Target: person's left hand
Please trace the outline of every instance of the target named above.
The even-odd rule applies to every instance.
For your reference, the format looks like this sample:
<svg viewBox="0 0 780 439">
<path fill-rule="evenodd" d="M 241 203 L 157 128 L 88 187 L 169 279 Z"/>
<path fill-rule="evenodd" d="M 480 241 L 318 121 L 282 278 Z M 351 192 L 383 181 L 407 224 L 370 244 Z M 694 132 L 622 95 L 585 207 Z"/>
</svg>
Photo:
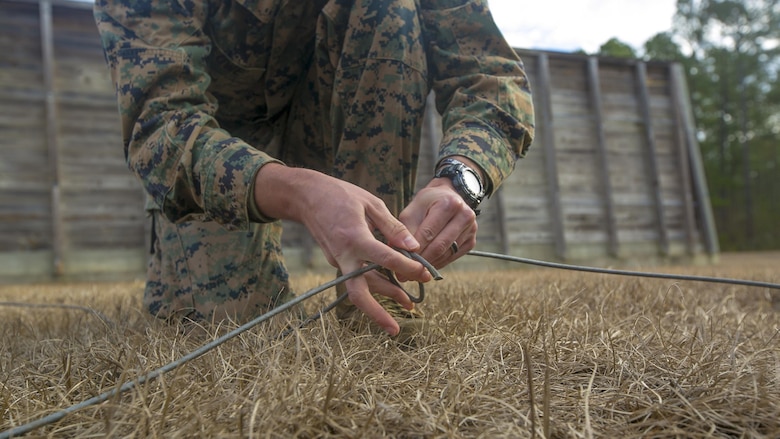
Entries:
<svg viewBox="0 0 780 439">
<path fill-rule="evenodd" d="M 419 254 L 437 268 L 442 268 L 473 249 L 476 244 L 477 227 L 476 215 L 455 190 L 450 180 L 446 178 L 434 178 L 427 186 L 418 193 L 407 207 L 399 215 L 400 220 L 414 236 L 420 244 Z M 457 252 L 453 251 L 457 246 Z"/>
</svg>

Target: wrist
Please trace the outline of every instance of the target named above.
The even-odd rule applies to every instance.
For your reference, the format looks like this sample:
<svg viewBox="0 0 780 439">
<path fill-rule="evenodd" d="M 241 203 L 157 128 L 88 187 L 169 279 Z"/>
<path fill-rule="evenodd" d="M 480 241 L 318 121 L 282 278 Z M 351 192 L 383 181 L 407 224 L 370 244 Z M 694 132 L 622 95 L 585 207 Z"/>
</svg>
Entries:
<svg viewBox="0 0 780 439">
<path fill-rule="evenodd" d="M 484 176 L 479 167 L 476 166 L 473 161 L 461 156 L 454 156 L 445 158 L 439 162 L 434 175 L 434 180 L 449 182 L 454 190 L 475 213 L 479 214 L 478 207 L 486 195 L 486 190 Z"/>
<path fill-rule="evenodd" d="M 486 174 L 480 166 L 476 162 L 469 158 L 464 156 L 457 155 L 453 155 L 440 160 L 436 167 L 435 171 L 439 169 L 442 163 L 443 162 L 448 159 L 453 159 L 458 161 L 462 163 L 477 173 L 481 183 L 482 183 L 485 188 L 487 179 Z"/>
<path fill-rule="evenodd" d="M 267 163 L 256 173 L 253 197 L 258 211 L 265 216 L 280 219 L 299 221 L 301 216 L 302 205 L 305 201 L 305 188 L 317 172 L 301 168 L 292 168 L 280 163 Z"/>
</svg>

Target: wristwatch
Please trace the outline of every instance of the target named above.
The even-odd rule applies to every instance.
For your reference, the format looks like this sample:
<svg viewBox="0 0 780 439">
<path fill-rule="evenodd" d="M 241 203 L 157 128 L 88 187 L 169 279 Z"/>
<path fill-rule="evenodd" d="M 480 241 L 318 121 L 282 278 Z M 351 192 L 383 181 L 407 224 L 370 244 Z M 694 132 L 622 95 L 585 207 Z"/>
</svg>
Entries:
<svg viewBox="0 0 780 439">
<path fill-rule="evenodd" d="M 479 215 L 477 208 L 485 196 L 486 192 L 485 186 L 482 181 L 477 171 L 458 160 L 451 158 L 447 158 L 441 161 L 435 173 L 434 178 L 449 178 L 452 182 L 455 189 L 464 200 L 469 207 L 470 207 Z"/>
</svg>

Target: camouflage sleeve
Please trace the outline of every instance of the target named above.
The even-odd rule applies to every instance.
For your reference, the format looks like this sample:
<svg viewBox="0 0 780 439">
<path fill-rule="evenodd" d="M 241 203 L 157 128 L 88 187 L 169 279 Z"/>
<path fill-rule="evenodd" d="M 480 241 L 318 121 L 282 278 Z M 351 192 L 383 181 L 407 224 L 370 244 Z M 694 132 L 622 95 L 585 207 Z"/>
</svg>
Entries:
<svg viewBox="0 0 780 439">
<path fill-rule="evenodd" d="M 231 231 L 248 227 L 253 197 L 251 191 L 255 175 L 262 165 L 276 160 L 221 129 L 214 116 L 218 102 L 206 91 L 211 80 L 204 66 L 212 44 L 203 29 L 208 12 L 208 1 L 181 2 L 174 0 L 96 0 L 94 12 L 112 79 L 116 87 L 126 159 L 129 167 L 140 179 L 147 192 L 171 222 L 195 218 L 215 220 Z"/>
<path fill-rule="evenodd" d="M 422 0 L 424 26 L 430 54 L 430 64 L 437 109 L 442 116 L 444 133 L 440 151 L 440 159 L 452 155 L 464 155 L 478 164 L 489 178 L 488 187 L 491 195 L 513 170 L 516 161 L 525 154 L 531 143 L 534 132 L 533 107 L 530 88 L 521 60 L 505 40 L 494 22 L 486 0 Z"/>
</svg>

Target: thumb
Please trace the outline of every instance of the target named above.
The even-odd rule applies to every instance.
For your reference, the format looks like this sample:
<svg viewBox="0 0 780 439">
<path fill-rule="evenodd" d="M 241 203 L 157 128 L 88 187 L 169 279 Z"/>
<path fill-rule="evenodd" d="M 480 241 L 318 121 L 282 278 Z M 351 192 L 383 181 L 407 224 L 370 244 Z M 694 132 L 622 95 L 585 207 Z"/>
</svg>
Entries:
<svg viewBox="0 0 780 439">
<path fill-rule="evenodd" d="M 370 207 L 367 214 L 371 222 L 386 239 L 388 245 L 411 252 L 416 252 L 420 247 L 419 242 L 415 239 L 413 235 L 401 221 L 394 217 L 383 204 L 381 209 L 377 209 L 373 211 Z"/>
</svg>

